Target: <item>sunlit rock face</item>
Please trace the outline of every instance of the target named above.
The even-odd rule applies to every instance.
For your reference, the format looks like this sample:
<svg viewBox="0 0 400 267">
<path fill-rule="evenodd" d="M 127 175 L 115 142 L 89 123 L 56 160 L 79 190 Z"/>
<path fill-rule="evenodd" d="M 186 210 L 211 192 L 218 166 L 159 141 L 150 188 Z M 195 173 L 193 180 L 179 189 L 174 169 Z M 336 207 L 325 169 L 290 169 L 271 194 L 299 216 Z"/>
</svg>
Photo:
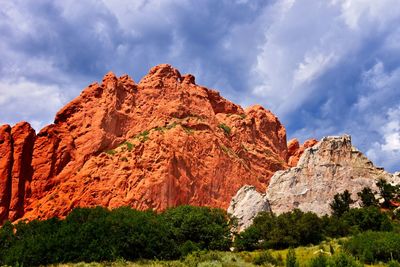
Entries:
<svg viewBox="0 0 400 267">
<path fill-rule="evenodd" d="M 274 214 L 279 214 L 290 211 L 296 208 L 306 212 L 311 211 L 321 216 L 327 214 L 331 213 L 330 205 L 336 193 L 341 193 L 347 190 L 352 194 L 352 198 L 358 201 L 353 205 L 358 207 L 359 203 L 357 194 L 365 187 L 369 187 L 377 192 L 376 182 L 381 178 L 385 179 L 392 184 L 400 184 L 400 178 L 398 173 L 392 174 L 388 173 L 381 168 L 375 167 L 371 161 L 357 149 L 352 146 L 350 136 L 346 135 L 342 136 L 333 136 L 324 138 L 312 146 L 304 150 L 298 161 L 297 166 L 285 170 L 277 171 L 272 177 L 266 191 L 265 196 L 257 192 L 252 192 L 252 194 L 263 196 L 262 198 Z M 238 214 L 234 207 L 241 207 L 247 205 L 248 209 L 240 212 L 239 224 L 246 225 L 250 224 L 248 218 L 253 218 L 257 211 L 257 207 L 262 206 L 258 204 L 253 205 L 245 198 L 238 198 L 238 194 L 232 201 L 229 209 L 232 214 Z M 289 156 L 294 151 L 299 150 L 299 145 L 293 145 L 293 141 L 289 143 Z M 265 211 L 265 208 L 259 208 L 258 211 Z M 242 222 L 240 218 L 246 218 Z"/>
<path fill-rule="evenodd" d="M 335 194 L 348 190 L 352 195 L 353 199 L 357 199 L 357 192 L 359 192 L 365 187 L 369 187 L 377 191 L 376 184 L 378 179 L 383 178 L 391 182 L 398 183 L 399 181 L 398 176 L 386 172 L 381 168 L 375 167 L 371 161 L 357 149 L 352 146 L 350 136 L 344 135 L 345 136 L 326 137 L 312 147 L 305 150 L 299 160 L 297 166 L 284 171 L 279 171 L 275 173 L 266 192 L 272 211 L 278 214 L 298 208 L 304 211 L 311 211 L 321 215 L 330 213 L 330 204 Z"/>
<path fill-rule="evenodd" d="M 232 199 L 228 208 L 227 212 L 237 220 L 237 230 L 241 231 L 245 229 L 251 225 L 253 220 L 259 212 L 263 211 L 267 212 L 271 211 L 268 201 L 265 194 L 259 193 L 254 186 L 245 185 L 241 188 Z"/>
<path fill-rule="evenodd" d="M 250 184 L 260 191 L 265 191 L 271 177 L 276 171 L 287 169 L 287 146 L 285 129 L 276 116 L 259 105 L 244 109 L 220 96 L 219 92 L 197 85 L 193 75 L 182 75 L 170 65 L 164 64 L 155 67 L 137 84 L 128 76 L 117 77 L 112 73 L 108 73 L 101 83 L 94 83 L 85 88 L 80 95 L 65 106 L 56 114 L 54 123 L 45 127 L 36 135 L 27 123 L 17 127 L 1 126 L 0 135 L 0 220 L 43 219 L 55 216 L 65 216 L 75 207 L 105 206 L 110 208 L 129 206 L 142 210 L 153 209 L 158 211 L 184 204 L 227 208 L 231 199 L 243 185 Z"/>
</svg>

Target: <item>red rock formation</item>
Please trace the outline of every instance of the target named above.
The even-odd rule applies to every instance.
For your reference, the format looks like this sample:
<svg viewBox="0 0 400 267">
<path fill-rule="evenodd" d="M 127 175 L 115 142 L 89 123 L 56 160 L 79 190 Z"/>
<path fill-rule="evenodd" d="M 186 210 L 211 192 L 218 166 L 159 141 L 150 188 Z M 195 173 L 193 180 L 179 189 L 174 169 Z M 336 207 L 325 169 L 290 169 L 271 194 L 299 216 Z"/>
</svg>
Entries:
<svg viewBox="0 0 400 267">
<path fill-rule="evenodd" d="M 35 132 L 31 126 L 26 122 L 21 122 L 14 126 L 11 131 L 13 143 L 13 161 L 11 177 L 11 199 L 9 209 L 9 219 L 14 220 L 21 217 L 24 213 L 25 187 L 30 182 L 32 175 L 32 169 L 31 164 L 33 147 L 35 139 Z"/>
<path fill-rule="evenodd" d="M 299 146 L 299 141 L 295 138 L 289 141 L 287 145 L 288 149 L 288 165 L 291 167 L 295 167 L 297 164 L 301 156 L 305 150 L 306 149 L 315 145 L 318 141 L 315 139 L 310 139 L 305 141 L 303 145 Z"/>
<path fill-rule="evenodd" d="M 10 188 L 11 179 L 12 161 L 12 156 L 13 152 L 11 135 L 11 127 L 8 125 L 0 126 L 0 223 L 1 223 L 8 218 L 8 211 L 10 200 L 11 195 Z"/>
<path fill-rule="evenodd" d="M 165 64 L 154 68 L 137 84 L 126 75 L 118 78 L 112 73 L 108 73 L 100 84 L 95 83 L 84 89 L 82 93 L 58 112 L 53 123 L 39 132 L 34 143 L 31 163 L 33 172 L 32 179 L 22 178 L 25 182 L 24 211 L 23 218 L 32 219 L 66 215 L 73 207 L 102 205 L 110 208 L 127 205 L 140 209 L 150 209 L 160 210 L 181 204 L 202 205 L 227 208 L 231 198 L 242 185 L 251 184 L 261 191 L 265 190 L 270 178 L 276 170 L 287 168 L 286 131 L 277 118 L 269 111 L 259 106 L 250 107 L 246 110 L 220 96 L 218 92 L 196 85 L 193 75 L 182 75 L 175 69 Z M 20 216 L 17 211 L 12 219 Z M 19 196 L 21 190 L 12 195 Z"/>
<path fill-rule="evenodd" d="M 25 192 L 25 187 L 32 177 L 32 172 L 31 163 L 34 140 L 35 140 L 35 132 L 27 122 L 21 122 L 11 128 L 8 124 L 0 127 L 0 223 L 7 219 L 12 220 L 12 221 L 23 216 L 24 212 Z"/>
</svg>

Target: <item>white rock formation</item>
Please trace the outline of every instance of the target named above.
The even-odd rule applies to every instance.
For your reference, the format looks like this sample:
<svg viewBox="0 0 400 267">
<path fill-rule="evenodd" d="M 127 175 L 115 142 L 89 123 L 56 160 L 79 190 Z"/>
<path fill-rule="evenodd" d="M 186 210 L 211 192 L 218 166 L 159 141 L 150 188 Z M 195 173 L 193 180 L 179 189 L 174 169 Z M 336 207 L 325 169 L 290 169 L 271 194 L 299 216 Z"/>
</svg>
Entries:
<svg viewBox="0 0 400 267">
<path fill-rule="evenodd" d="M 229 207 L 227 211 L 230 215 L 235 217 L 238 221 L 238 232 L 250 226 L 254 218 L 259 212 L 264 211 L 270 212 L 271 211 L 267 200 L 264 194 L 259 193 L 254 186 L 245 185 L 240 189 L 232 199 Z"/>
<path fill-rule="evenodd" d="M 331 211 L 329 206 L 335 194 L 348 190 L 352 195 L 352 199 L 358 199 L 357 193 L 361 191 L 365 186 L 377 191 L 376 183 L 380 177 L 392 183 L 399 184 L 399 176 L 388 173 L 381 168 L 375 167 L 372 162 L 359 151 L 351 145 L 351 137 L 347 135 L 336 137 L 326 137 L 312 147 L 306 150 L 300 158 L 297 166 L 284 171 L 277 171 L 271 179 L 270 184 L 267 190 L 267 198 L 274 213 L 278 214 L 298 208 L 304 211 L 310 211 L 320 215 L 329 214 Z"/>
<path fill-rule="evenodd" d="M 247 186 L 240 189 L 237 194 L 232 200 L 228 211 L 237 217 L 242 230 L 251 224 L 252 220 L 258 212 L 266 210 L 266 204 L 276 215 L 298 208 L 304 211 L 310 211 L 322 215 L 331 213 L 330 205 L 335 194 L 348 190 L 352 195 L 352 199 L 359 200 L 357 195 L 365 186 L 377 191 L 376 182 L 382 178 L 393 184 L 400 184 L 400 173 L 391 174 L 380 168 L 374 166 L 372 162 L 352 145 L 350 136 L 325 137 L 311 148 L 306 149 L 300 158 L 297 166 L 284 171 L 277 171 L 271 179 L 265 196 Z M 356 201 L 355 206 L 360 204 Z"/>
</svg>

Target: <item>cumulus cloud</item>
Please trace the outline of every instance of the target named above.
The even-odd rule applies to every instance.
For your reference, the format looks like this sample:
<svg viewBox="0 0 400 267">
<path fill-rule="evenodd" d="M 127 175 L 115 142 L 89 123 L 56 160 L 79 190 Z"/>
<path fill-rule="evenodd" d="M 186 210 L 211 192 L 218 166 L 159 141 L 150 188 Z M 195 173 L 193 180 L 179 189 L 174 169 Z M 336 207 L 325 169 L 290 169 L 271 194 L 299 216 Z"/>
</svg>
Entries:
<svg viewBox="0 0 400 267">
<path fill-rule="evenodd" d="M 400 38 L 400 33 L 396 26 L 400 21 L 400 9 L 395 8 L 395 1 L 356 1 L 338 0 L 334 1 L 279 1 L 269 8 L 264 9 L 264 15 L 275 18 L 265 25 L 264 40 L 256 62 L 253 66 L 253 81 L 247 88 L 253 88 L 251 93 L 263 103 L 277 113 L 288 129 L 289 137 L 299 137 L 303 140 L 310 137 L 320 138 L 325 135 L 334 135 L 346 133 L 352 134 L 355 145 L 372 157 L 374 161 L 391 170 L 398 169 L 399 157 L 397 150 L 387 150 L 391 147 L 397 148 L 397 130 L 395 122 L 389 121 L 388 117 L 397 107 L 400 96 L 399 85 L 400 47 L 397 42 Z"/>
<path fill-rule="evenodd" d="M 288 136 L 302 139 L 347 133 L 352 134 L 355 145 L 365 152 L 376 162 L 391 170 L 398 169 L 399 123 L 396 119 L 400 94 L 400 28 L 400 11 L 395 0 L 366 1 L 362 0 L 341 0 L 319 1 L 292 0 L 250 1 L 243 0 L 201 1 L 184 0 L 146 1 L 142 0 L 88 1 L 16 1 L 5 1 L 0 9 L 0 108 L 0 121 L 12 123 L 22 120 L 30 120 L 37 130 L 52 120 L 56 111 L 78 94 L 82 88 L 111 70 L 118 74 L 129 73 L 137 82 L 153 66 L 160 63 L 170 63 L 182 71 L 195 74 L 197 82 L 220 90 L 224 96 L 243 105 L 261 104 L 275 112 L 287 128 Z"/>
<path fill-rule="evenodd" d="M 23 79 L 16 81 L 0 81 L 0 104 L 2 111 L 2 121 L 12 124 L 22 121 L 27 121 L 31 122 L 33 127 L 38 130 L 46 124 L 51 122 L 52 118 L 44 119 L 42 114 L 55 114 L 65 101 L 65 97 L 58 86 L 54 85 L 47 85 L 39 84 Z"/>
</svg>

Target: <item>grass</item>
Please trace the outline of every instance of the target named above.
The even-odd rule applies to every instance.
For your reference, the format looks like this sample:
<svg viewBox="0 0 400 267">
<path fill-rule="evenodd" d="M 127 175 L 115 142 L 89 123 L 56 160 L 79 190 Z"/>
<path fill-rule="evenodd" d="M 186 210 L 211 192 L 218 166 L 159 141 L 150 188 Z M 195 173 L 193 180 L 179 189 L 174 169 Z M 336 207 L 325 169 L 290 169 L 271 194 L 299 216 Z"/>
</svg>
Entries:
<svg viewBox="0 0 400 267">
<path fill-rule="evenodd" d="M 86 263 L 74 263 L 54 265 L 48 265 L 54 267 L 101 267 L 105 266 L 114 267 L 156 267 L 160 266 L 177 267 L 241 267 L 270 266 L 284 266 L 288 249 L 276 250 L 246 252 L 229 252 L 207 251 L 201 251 L 192 253 L 182 260 L 169 261 L 149 260 L 141 260 L 133 262 L 122 260 L 118 260 L 114 262 Z M 325 241 L 318 245 L 312 246 L 299 247 L 294 249 L 300 267 L 307 267 L 311 259 L 317 257 L 319 253 L 322 253 L 329 257 L 332 250 L 335 254 L 341 251 L 341 246 L 340 244 L 345 238 L 328 241 Z M 366 265 L 364 266 L 378 267 L 389 266 L 382 263 L 377 263 L 373 265 Z"/>
</svg>

